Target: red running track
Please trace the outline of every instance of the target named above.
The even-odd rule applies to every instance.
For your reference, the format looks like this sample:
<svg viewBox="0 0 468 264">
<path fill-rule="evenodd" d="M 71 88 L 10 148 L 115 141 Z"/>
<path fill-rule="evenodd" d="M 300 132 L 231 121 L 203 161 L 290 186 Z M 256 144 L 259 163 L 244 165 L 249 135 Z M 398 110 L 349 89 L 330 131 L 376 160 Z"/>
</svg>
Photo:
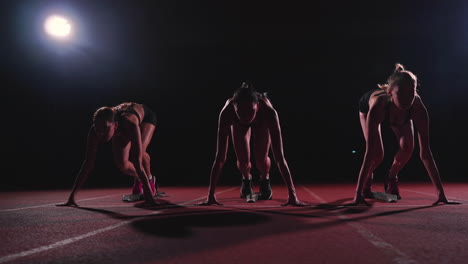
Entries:
<svg viewBox="0 0 468 264">
<path fill-rule="evenodd" d="M 350 202 L 354 191 L 354 184 L 296 185 L 298 197 L 311 205 L 304 207 L 280 207 L 288 195 L 283 185 L 273 186 L 274 200 L 247 204 L 239 196 L 239 186 L 219 186 L 217 197 L 224 206 L 194 206 L 196 202 L 203 201 L 208 187 L 167 187 L 161 189 L 171 196 L 165 199 L 166 206 L 148 209 L 138 208 L 136 203 L 122 203 L 121 198 L 129 189 L 113 189 L 83 190 L 78 195 L 79 208 L 67 207 L 56 207 L 55 204 L 66 200 L 69 190 L 49 191 L 7 192 L 0 193 L 0 263 L 295 263 L 468 263 L 468 183 L 452 183 L 444 185 L 447 196 L 464 204 L 431 206 L 436 199 L 434 189 L 430 183 L 401 183 L 401 192 L 403 199 L 394 204 L 369 200 L 373 206 L 344 207 L 339 205 Z"/>
</svg>

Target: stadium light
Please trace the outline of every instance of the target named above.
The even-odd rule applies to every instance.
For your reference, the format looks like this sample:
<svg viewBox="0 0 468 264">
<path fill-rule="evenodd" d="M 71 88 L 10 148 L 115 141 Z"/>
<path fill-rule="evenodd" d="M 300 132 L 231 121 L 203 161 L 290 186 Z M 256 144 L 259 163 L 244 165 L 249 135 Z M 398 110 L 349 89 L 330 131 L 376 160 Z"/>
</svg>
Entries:
<svg viewBox="0 0 468 264">
<path fill-rule="evenodd" d="M 58 39 L 67 39 L 71 36 L 72 32 L 72 25 L 65 17 L 58 15 L 51 15 L 45 20 L 44 25 L 44 29 L 47 34 Z"/>
</svg>

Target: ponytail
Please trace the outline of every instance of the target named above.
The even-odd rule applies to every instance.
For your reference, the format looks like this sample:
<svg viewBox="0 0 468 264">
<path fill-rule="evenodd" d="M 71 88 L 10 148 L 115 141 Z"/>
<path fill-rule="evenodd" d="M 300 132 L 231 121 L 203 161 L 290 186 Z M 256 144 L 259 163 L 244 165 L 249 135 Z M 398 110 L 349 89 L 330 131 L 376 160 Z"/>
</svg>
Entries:
<svg viewBox="0 0 468 264">
<path fill-rule="evenodd" d="M 412 87 L 416 88 L 417 82 L 417 78 L 412 72 L 405 70 L 404 66 L 400 63 L 396 63 L 394 71 L 390 76 L 385 84 L 378 84 L 378 87 L 386 91 L 390 88 L 390 83 L 409 85 L 414 86 Z"/>
<path fill-rule="evenodd" d="M 405 71 L 404 66 L 402 64 L 398 63 L 397 63 L 396 62 L 395 67 L 394 73 L 398 72 L 402 72 Z"/>
<path fill-rule="evenodd" d="M 257 103 L 259 100 L 259 95 L 253 86 L 253 85 L 250 81 L 246 81 L 241 84 L 241 85 L 234 93 L 233 98 L 232 98 L 234 103 L 243 102 L 248 102 Z"/>
<path fill-rule="evenodd" d="M 387 91 L 388 87 L 389 89 L 389 84 L 377 84 L 378 88 L 379 88 L 383 90 Z"/>
</svg>

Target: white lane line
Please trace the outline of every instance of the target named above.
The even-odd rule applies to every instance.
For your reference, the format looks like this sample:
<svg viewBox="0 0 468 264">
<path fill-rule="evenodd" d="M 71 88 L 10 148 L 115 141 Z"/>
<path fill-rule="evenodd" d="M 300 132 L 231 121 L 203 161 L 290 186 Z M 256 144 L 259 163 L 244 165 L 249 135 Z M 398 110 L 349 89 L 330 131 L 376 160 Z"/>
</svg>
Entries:
<svg viewBox="0 0 468 264">
<path fill-rule="evenodd" d="M 399 189 L 402 190 L 415 193 L 421 194 L 429 196 L 437 197 L 437 195 L 433 193 L 430 193 L 417 191 L 401 188 Z M 468 200 L 455 197 L 448 196 L 446 197 L 450 200 L 458 200 L 466 202 L 468 202 Z"/>
<path fill-rule="evenodd" d="M 6 212 L 22 210 L 36 208 L 51 206 L 54 206 L 58 203 L 51 203 L 53 204 L 48 204 L 33 206 L 17 208 L 8 209 L 0 210 L 0 212 Z M 78 200 L 77 202 L 92 200 L 94 200 L 99 199 L 112 197 L 117 196 L 122 194 L 115 194 L 113 195 L 105 196 L 89 198 L 85 199 Z"/>
<path fill-rule="evenodd" d="M 406 254 L 394 246 L 375 235 L 369 230 L 360 224 L 356 222 L 350 221 L 346 221 L 346 223 L 355 229 L 359 234 L 376 247 L 391 252 L 391 254 L 395 256 L 393 260 L 394 263 L 403 264 L 414 264 L 419 262 L 412 259 Z M 315 199 L 321 203 L 325 204 L 327 202 L 305 186 L 300 186 L 307 192 Z M 352 220 L 352 219 L 343 214 L 339 212 L 334 211 L 333 213 L 339 218 L 343 220 Z"/>
<path fill-rule="evenodd" d="M 125 221 L 106 227 L 92 231 L 82 235 L 77 236 L 63 240 L 44 246 L 39 247 L 29 250 L 23 251 L 21 252 L 0 257 L 0 263 L 4 263 L 10 261 L 23 257 L 50 250 L 73 243 L 86 238 L 105 232 L 112 230 L 130 223 L 142 219 L 141 218 L 137 218 Z M 182 205 L 189 204 L 202 199 L 206 198 L 206 195 L 183 203 L 177 205 Z M 166 209 L 161 209 L 161 210 L 154 212 L 149 213 L 144 216 L 149 216 L 159 214 Z M 225 193 L 238 188 L 239 187 L 235 187 L 216 193 L 217 194 Z"/>
<path fill-rule="evenodd" d="M 81 235 L 77 236 L 67 239 L 48 245 L 36 248 L 18 253 L 5 256 L 0 258 L 0 263 L 4 263 L 10 261 L 23 257 L 42 252 L 53 249 L 59 247 L 64 246 L 83 239 L 89 237 L 114 229 L 132 222 L 137 219 L 132 219 L 134 220 L 129 220 L 103 228 Z"/>
</svg>

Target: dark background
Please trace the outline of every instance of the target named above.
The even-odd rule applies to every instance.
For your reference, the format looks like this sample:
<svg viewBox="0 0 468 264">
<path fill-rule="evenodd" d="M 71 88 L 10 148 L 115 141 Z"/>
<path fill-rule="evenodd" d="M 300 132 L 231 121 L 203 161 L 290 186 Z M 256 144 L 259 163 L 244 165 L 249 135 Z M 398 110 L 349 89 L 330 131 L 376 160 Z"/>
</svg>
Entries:
<svg viewBox="0 0 468 264">
<path fill-rule="evenodd" d="M 244 80 L 251 79 L 259 91 L 268 93 L 279 114 L 282 126 L 286 157 L 296 182 L 355 182 L 366 149 L 359 122 L 357 104 L 360 95 L 386 81 L 398 61 L 419 76 L 419 91 L 430 113 L 432 149 L 444 181 L 466 181 L 467 142 L 466 133 L 468 90 L 468 1 L 283 1 L 279 2 L 231 1 L 15 1 L 1 2 L 1 127 L 1 188 L 5 190 L 35 188 L 70 188 L 83 160 L 87 132 L 94 110 L 103 105 L 112 106 L 124 101 L 134 101 L 148 105 L 157 113 L 159 124 L 149 149 L 155 174 L 162 185 L 208 184 L 209 174 L 215 153 L 218 115 L 225 101 Z M 112 163 L 110 146 L 105 144 L 99 153 L 97 167 L 85 186 L 91 187 L 130 186 L 132 179 L 118 172 Z M 42 29 L 43 20 L 50 13 L 62 14 L 74 22 L 75 36 L 69 43 L 58 42 L 45 36 Z M 416 149 L 413 158 L 400 174 L 400 181 L 429 181 Z M 240 175 L 235 166 L 235 156 L 231 148 L 220 183 L 239 183 Z M 395 149 L 389 131 L 385 131 L 387 159 L 376 177 L 379 181 L 387 169 Z M 274 164 L 271 176 L 274 182 L 283 182 Z"/>
</svg>

